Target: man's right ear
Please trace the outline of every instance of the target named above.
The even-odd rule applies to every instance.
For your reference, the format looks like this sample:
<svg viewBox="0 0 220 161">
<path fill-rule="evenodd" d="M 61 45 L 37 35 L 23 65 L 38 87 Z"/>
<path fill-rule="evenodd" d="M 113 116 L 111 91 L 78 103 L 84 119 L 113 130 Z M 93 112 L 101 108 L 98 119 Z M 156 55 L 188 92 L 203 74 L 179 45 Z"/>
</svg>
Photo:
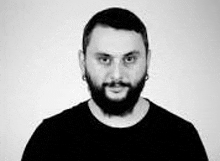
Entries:
<svg viewBox="0 0 220 161">
<path fill-rule="evenodd" d="M 85 75 L 85 56 L 82 50 L 80 50 L 78 51 L 79 65 L 81 70 L 82 76 L 83 78 Z"/>
</svg>

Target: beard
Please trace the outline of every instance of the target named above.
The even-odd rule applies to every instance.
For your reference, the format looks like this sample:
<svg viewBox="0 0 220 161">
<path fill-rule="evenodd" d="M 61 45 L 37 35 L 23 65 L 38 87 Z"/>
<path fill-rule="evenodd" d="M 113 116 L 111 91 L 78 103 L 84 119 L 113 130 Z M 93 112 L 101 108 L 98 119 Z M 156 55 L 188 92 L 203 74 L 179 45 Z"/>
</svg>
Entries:
<svg viewBox="0 0 220 161">
<path fill-rule="evenodd" d="M 131 83 L 126 83 L 122 81 L 114 81 L 114 80 L 110 82 L 109 83 L 105 82 L 101 85 L 96 85 L 96 83 L 92 80 L 90 75 L 86 69 L 85 76 L 86 80 L 88 84 L 91 95 L 91 96 L 94 101 L 99 107 L 104 114 L 109 116 L 124 116 L 132 112 L 140 96 L 142 90 L 145 84 L 145 78 L 147 74 L 147 72 L 143 75 L 139 81 L 133 86 L 132 87 Z M 121 99 L 114 99 L 116 100 L 109 98 L 106 94 L 106 87 L 117 87 L 119 86 L 124 88 L 127 87 L 128 89 L 127 93 L 125 97 Z"/>
</svg>

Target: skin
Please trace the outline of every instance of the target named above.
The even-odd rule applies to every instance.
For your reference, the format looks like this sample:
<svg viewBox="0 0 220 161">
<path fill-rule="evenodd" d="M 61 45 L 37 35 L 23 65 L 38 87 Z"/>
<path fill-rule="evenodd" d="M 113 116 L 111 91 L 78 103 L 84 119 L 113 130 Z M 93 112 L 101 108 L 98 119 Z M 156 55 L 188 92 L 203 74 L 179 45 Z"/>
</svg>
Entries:
<svg viewBox="0 0 220 161">
<path fill-rule="evenodd" d="M 116 82 L 116 84 L 111 87 L 107 86 L 105 88 L 105 96 L 114 101 L 119 101 L 126 98 L 129 87 L 117 84 L 120 81 L 127 83 L 134 87 L 135 87 L 142 77 L 146 76 L 147 70 L 149 66 L 150 56 L 150 51 L 146 56 L 146 51 L 144 43 L 141 34 L 134 31 L 124 30 L 118 30 L 110 27 L 96 26 L 92 32 L 91 38 L 85 54 L 80 50 L 79 53 L 79 62 L 82 73 L 84 76 L 86 69 L 94 83 L 97 87 L 101 87 L 105 83 Z M 136 123 L 142 119 L 147 112 L 148 108 L 148 103 L 144 99 L 140 97 L 137 102 L 132 113 L 122 118 L 116 117 L 107 118 L 101 111 L 100 109 L 92 99 L 89 103 L 90 109 L 95 116 L 102 122 L 111 126 L 123 127 L 130 126 Z"/>
<path fill-rule="evenodd" d="M 96 26 L 92 33 L 90 42 L 87 48 L 86 57 L 80 50 L 79 55 L 80 65 L 83 75 L 85 72 L 85 67 L 90 74 L 92 78 L 91 78 L 99 87 L 103 83 L 108 83 L 112 81 L 122 81 L 126 83 L 130 83 L 133 87 L 137 82 L 146 72 L 149 63 L 149 59 L 150 53 L 148 53 L 148 58 L 146 58 L 146 52 L 145 48 L 141 34 L 135 32 L 135 31 L 122 30 L 118 30 L 108 27 Z M 106 96 L 110 99 L 118 101 L 126 97 L 128 89 L 129 88 L 117 86 L 115 87 L 106 87 Z"/>
</svg>

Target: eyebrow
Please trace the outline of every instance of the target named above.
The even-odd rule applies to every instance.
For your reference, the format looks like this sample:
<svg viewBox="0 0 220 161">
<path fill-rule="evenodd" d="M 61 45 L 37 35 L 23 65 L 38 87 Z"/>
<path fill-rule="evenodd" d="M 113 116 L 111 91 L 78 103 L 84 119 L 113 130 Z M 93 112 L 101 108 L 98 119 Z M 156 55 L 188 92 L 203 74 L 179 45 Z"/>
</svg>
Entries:
<svg viewBox="0 0 220 161">
<path fill-rule="evenodd" d="M 134 51 L 129 52 L 123 55 L 125 56 L 136 55 L 140 55 L 140 52 L 136 50 L 132 50 Z"/>
<path fill-rule="evenodd" d="M 123 58 L 124 57 L 132 55 L 140 55 L 140 52 L 138 50 L 135 50 L 131 51 L 127 53 L 123 54 Z M 112 57 L 112 55 L 108 53 L 102 52 L 97 52 L 96 54 L 97 56 L 101 56 Z"/>
<path fill-rule="evenodd" d="M 96 52 L 98 53 L 94 53 L 98 56 L 103 56 L 110 57 L 111 55 L 107 53 L 103 52 Z"/>
</svg>

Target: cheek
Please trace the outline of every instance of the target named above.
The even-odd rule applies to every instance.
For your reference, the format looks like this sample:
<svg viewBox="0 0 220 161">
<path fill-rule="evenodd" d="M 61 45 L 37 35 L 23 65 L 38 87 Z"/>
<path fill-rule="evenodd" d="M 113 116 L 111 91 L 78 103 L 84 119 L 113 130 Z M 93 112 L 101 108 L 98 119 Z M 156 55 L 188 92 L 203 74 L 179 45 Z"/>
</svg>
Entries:
<svg viewBox="0 0 220 161">
<path fill-rule="evenodd" d="M 97 65 L 93 63 L 88 63 L 86 67 L 87 71 L 89 74 L 91 78 L 97 85 L 101 85 L 105 79 L 105 73 L 102 68 L 101 68 Z"/>
<path fill-rule="evenodd" d="M 136 66 L 132 72 L 130 72 L 130 79 L 133 85 L 134 84 L 135 84 L 141 80 L 139 79 L 142 79 L 145 75 L 146 77 L 146 71 L 147 73 L 146 66 L 147 65 L 138 65 L 140 66 Z"/>
</svg>

